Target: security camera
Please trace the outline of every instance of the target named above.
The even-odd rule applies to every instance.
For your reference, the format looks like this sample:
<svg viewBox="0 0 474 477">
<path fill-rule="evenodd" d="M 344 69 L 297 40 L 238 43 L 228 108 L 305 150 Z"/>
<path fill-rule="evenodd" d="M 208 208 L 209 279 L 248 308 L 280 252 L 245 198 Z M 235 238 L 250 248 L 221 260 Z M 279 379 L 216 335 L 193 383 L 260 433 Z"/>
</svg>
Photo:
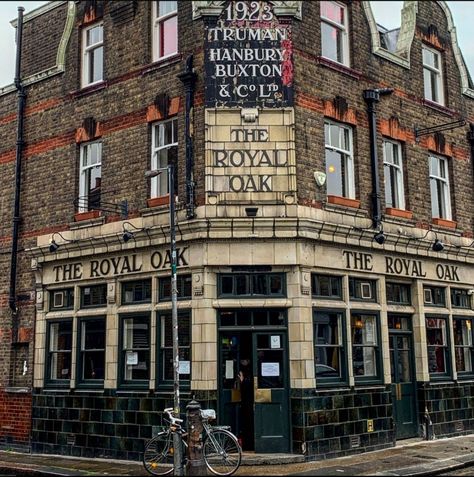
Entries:
<svg viewBox="0 0 474 477">
<path fill-rule="evenodd" d="M 468 295 L 473 295 L 474 293 L 474 289 L 469 289 L 467 292 Z"/>
</svg>

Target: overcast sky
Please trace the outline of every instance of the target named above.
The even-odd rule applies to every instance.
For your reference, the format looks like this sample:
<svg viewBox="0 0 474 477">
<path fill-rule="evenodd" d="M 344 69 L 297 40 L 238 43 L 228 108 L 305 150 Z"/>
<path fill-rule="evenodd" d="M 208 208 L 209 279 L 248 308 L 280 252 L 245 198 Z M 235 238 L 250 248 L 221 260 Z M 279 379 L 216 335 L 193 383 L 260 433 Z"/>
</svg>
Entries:
<svg viewBox="0 0 474 477">
<path fill-rule="evenodd" d="M 0 74 L 0 87 L 13 83 L 15 58 L 15 29 L 8 23 L 18 15 L 17 6 L 24 6 L 26 13 L 47 2 L 43 1 L 20 1 L 16 0 L 10 1 L 0 0 L 0 51 L 2 52 Z M 472 76 L 474 76 L 474 1 L 448 1 L 454 20 L 461 50 Z M 371 1 L 372 7 L 377 22 L 390 29 L 400 26 L 400 11 L 403 1 Z"/>
</svg>

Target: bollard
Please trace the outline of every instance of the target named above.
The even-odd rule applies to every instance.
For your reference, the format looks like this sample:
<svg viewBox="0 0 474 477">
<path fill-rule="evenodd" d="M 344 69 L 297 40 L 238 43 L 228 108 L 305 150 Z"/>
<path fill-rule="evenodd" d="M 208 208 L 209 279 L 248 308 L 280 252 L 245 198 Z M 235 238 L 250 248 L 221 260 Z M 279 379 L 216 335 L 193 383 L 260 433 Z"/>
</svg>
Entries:
<svg viewBox="0 0 474 477">
<path fill-rule="evenodd" d="M 203 476 L 207 475 L 207 468 L 203 456 L 203 427 L 201 415 L 201 407 L 199 403 L 193 399 L 186 405 L 187 419 L 187 426 L 188 436 L 187 440 L 188 444 L 187 453 L 186 476 Z"/>
</svg>

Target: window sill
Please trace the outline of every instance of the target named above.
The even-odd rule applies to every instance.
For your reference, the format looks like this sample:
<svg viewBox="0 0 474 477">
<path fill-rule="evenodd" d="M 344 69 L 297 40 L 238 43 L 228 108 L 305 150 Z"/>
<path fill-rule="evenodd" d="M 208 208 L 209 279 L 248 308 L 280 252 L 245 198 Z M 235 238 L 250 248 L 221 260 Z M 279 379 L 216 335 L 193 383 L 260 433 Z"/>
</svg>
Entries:
<svg viewBox="0 0 474 477">
<path fill-rule="evenodd" d="M 88 220 L 96 219 L 96 218 L 100 217 L 100 211 L 98 210 L 90 210 L 92 211 L 80 212 L 75 214 L 74 217 L 74 221 L 77 222 Z"/>
<path fill-rule="evenodd" d="M 453 229 L 456 229 L 457 225 L 457 222 L 451 220 L 439 218 L 433 218 L 432 221 L 433 224 L 438 226 L 441 227 Z"/>
<path fill-rule="evenodd" d="M 328 195 L 327 198 L 327 202 L 331 204 L 358 209 L 359 207 L 360 209 L 360 200 L 352 199 L 344 197 L 332 195 Z"/>
<path fill-rule="evenodd" d="M 152 63 L 143 69 L 141 73 L 142 76 L 153 72 L 174 64 L 180 62 L 182 58 L 182 53 L 176 53 L 176 54 L 160 59 Z"/>
<path fill-rule="evenodd" d="M 88 95 L 107 88 L 109 84 L 105 81 L 101 81 L 101 82 L 86 86 L 78 90 L 71 92 L 70 95 L 73 98 L 80 98 Z"/>
<path fill-rule="evenodd" d="M 385 213 L 390 216 L 407 219 L 412 219 L 413 215 L 413 212 L 408 210 L 401 209 L 395 208 L 386 208 Z"/>
<path fill-rule="evenodd" d="M 340 63 L 334 61 L 325 57 L 320 56 L 316 58 L 319 65 L 320 64 L 331 69 L 346 75 L 356 80 L 360 80 L 361 74 L 360 72 L 353 69 Z"/>
<path fill-rule="evenodd" d="M 169 204 L 170 200 L 169 194 L 166 195 L 147 199 L 147 207 L 150 208 L 167 205 Z"/>
<path fill-rule="evenodd" d="M 447 116 L 452 117 L 456 115 L 456 112 L 440 104 L 427 99 L 422 99 L 422 103 L 423 105 L 435 110 Z"/>
</svg>

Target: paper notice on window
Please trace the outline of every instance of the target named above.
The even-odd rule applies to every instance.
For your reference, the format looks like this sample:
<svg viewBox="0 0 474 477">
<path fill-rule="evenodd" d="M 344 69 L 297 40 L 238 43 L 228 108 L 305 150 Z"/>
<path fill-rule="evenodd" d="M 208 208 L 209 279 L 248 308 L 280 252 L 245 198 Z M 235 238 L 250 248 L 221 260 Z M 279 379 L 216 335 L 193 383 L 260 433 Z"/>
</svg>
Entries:
<svg viewBox="0 0 474 477">
<path fill-rule="evenodd" d="M 136 352 L 130 352 L 130 351 L 126 353 L 126 364 L 129 365 L 137 365 L 138 363 L 138 353 Z"/>
<path fill-rule="evenodd" d="M 272 334 L 270 343 L 272 349 L 279 349 L 281 346 L 280 339 L 280 335 L 273 335 Z"/>
<path fill-rule="evenodd" d="M 226 360 L 225 363 L 225 379 L 234 379 L 234 361 L 232 360 Z"/>
<path fill-rule="evenodd" d="M 184 374 L 182 375 L 189 374 L 190 374 L 190 361 L 179 361 L 178 372 L 180 374 Z"/>
<path fill-rule="evenodd" d="M 279 376 L 280 374 L 280 364 L 278 363 L 272 363 L 268 362 L 266 363 L 262 363 L 261 366 L 261 375 L 263 376 L 272 377 Z"/>
</svg>

